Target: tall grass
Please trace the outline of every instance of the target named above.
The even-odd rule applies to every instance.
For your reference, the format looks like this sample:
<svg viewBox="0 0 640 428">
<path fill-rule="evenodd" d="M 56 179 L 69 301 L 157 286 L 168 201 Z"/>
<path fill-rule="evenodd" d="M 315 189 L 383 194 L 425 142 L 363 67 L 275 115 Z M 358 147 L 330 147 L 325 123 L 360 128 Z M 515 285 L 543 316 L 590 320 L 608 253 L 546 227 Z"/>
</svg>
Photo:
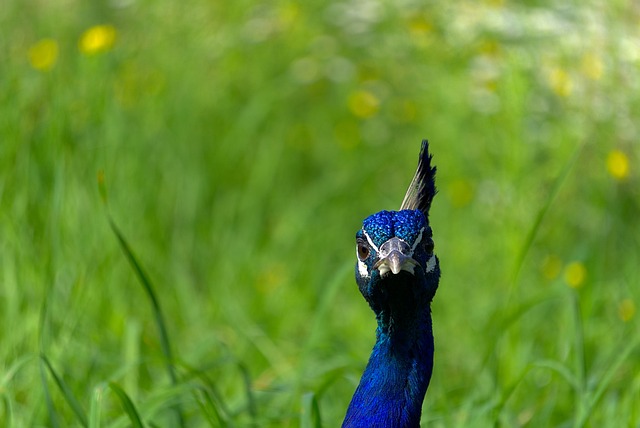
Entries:
<svg viewBox="0 0 640 428">
<path fill-rule="evenodd" d="M 413 173 L 421 139 L 429 138 L 438 170 L 438 193 L 430 215 L 443 274 L 433 308 L 436 348 L 435 372 L 424 406 L 423 426 L 511 426 L 619 427 L 640 425 L 639 218 L 640 35 L 637 9 L 624 2 L 525 3 L 491 2 L 428 3 L 361 0 L 259 3 L 192 2 L 188 4 L 141 1 L 107 2 L 6 2 L 0 10 L 0 342 L 0 420 L 7 426 L 180 426 L 328 427 L 339 425 L 374 341 L 374 318 L 353 283 L 353 238 L 364 217 L 381 209 L 396 209 Z"/>
</svg>

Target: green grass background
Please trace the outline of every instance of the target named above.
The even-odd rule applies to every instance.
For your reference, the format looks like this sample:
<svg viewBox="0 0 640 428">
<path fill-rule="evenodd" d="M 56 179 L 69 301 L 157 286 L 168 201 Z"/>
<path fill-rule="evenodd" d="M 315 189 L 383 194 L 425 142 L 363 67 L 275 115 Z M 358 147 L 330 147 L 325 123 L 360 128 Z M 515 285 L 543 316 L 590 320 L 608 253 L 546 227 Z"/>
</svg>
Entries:
<svg viewBox="0 0 640 428">
<path fill-rule="evenodd" d="M 54 426 L 233 426 L 284 427 L 339 426 L 374 341 L 374 318 L 353 282 L 354 235 L 364 217 L 380 209 L 397 209 L 414 170 L 421 138 L 429 138 L 438 174 L 431 220 L 443 275 L 433 306 L 436 353 L 435 371 L 424 405 L 422 425 L 436 427 L 640 427 L 639 248 L 640 8 L 632 1 L 435 2 L 366 0 L 253 2 L 120 0 L 107 2 L 7 0 L 0 9 L 0 425 L 11 427 Z M 116 28 L 115 44 L 101 52 L 86 55 L 77 46 L 84 32 L 98 23 Z M 29 50 L 44 38 L 54 39 L 59 51 L 49 70 L 39 70 L 30 64 Z M 122 234 L 121 243 L 111 227 L 109 215 Z M 167 364 L 166 338 L 173 360 Z"/>
</svg>

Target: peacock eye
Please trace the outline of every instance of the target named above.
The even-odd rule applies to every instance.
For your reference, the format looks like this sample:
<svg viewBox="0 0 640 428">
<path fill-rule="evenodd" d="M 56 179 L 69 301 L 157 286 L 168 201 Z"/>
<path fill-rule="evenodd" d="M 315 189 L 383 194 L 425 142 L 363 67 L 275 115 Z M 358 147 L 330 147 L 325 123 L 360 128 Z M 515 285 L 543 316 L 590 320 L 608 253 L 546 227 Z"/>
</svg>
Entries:
<svg viewBox="0 0 640 428">
<path fill-rule="evenodd" d="M 366 243 L 362 242 L 363 241 L 358 241 L 357 244 L 357 252 L 358 258 L 362 261 L 366 259 L 367 259 L 370 254 L 370 250 Z"/>
<path fill-rule="evenodd" d="M 433 239 L 429 238 L 430 239 L 425 240 L 424 245 L 425 251 L 428 255 L 429 254 L 433 253 L 434 247 L 434 243 Z"/>
</svg>

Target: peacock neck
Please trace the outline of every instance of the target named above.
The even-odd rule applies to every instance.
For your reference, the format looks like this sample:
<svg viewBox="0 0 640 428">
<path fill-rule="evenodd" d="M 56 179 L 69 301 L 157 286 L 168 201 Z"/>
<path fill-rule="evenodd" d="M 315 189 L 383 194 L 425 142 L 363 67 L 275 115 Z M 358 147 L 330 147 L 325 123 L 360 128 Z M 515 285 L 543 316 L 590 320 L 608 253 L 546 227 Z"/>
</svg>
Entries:
<svg viewBox="0 0 640 428">
<path fill-rule="evenodd" d="M 376 311 L 378 324 L 375 343 L 369 361 L 347 411 L 343 427 L 378 427 L 391 428 L 419 427 L 422 403 L 432 374 L 434 345 L 429 301 L 419 298 L 411 300 L 403 299 L 403 304 L 395 305 L 392 297 L 386 306 Z"/>
</svg>

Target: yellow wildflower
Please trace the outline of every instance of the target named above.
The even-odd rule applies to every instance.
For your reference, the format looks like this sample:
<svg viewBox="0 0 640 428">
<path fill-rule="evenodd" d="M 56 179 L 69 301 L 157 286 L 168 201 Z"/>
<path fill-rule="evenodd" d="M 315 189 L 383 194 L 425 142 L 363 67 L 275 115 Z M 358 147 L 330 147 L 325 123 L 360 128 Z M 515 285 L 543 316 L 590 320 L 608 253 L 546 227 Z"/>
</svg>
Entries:
<svg viewBox="0 0 640 428">
<path fill-rule="evenodd" d="M 409 29 L 412 35 L 417 37 L 418 36 L 424 36 L 432 32 L 433 32 L 433 25 L 421 16 L 417 16 L 410 20 L 409 25 Z"/>
<path fill-rule="evenodd" d="M 604 72 L 604 65 L 602 59 L 598 56 L 594 54 L 586 54 L 582 59 L 582 63 L 581 68 L 584 75 L 593 80 L 599 80 L 602 76 Z"/>
<path fill-rule="evenodd" d="M 626 179 L 629 175 L 629 160 L 626 154 L 619 150 L 612 150 L 608 155 L 606 161 L 606 166 L 609 173 L 613 177 L 618 180 L 622 180 Z"/>
<path fill-rule="evenodd" d="M 349 108 L 354 115 L 361 118 L 368 118 L 373 116 L 379 111 L 380 101 L 375 95 L 368 91 L 360 90 L 362 91 L 357 91 L 351 94 L 348 100 L 348 104 Z"/>
<path fill-rule="evenodd" d="M 564 273 L 564 277 L 565 281 L 570 287 L 574 288 L 578 288 L 582 286 L 586 278 L 587 271 L 585 266 L 580 262 L 575 261 L 571 263 L 566 266 Z"/>
<path fill-rule="evenodd" d="M 276 263 L 265 268 L 260 274 L 256 284 L 259 291 L 263 294 L 269 294 L 282 285 L 286 280 L 286 268 L 280 263 Z"/>
<path fill-rule="evenodd" d="M 95 54 L 101 52 L 107 51 L 113 47 L 116 37 L 116 29 L 111 25 L 98 25 L 90 28 L 84 32 L 79 41 L 79 48 L 82 53 L 89 55 Z"/>
<path fill-rule="evenodd" d="M 28 54 L 30 62 L 33 68 L 42 71 L 47 71 L 54 67 L 57 60 L 59 50 L 57 41 L 47 38 L 46 38 L 39 41 L 30 48 Z"/>
<path fill-rule="evenodd" d="M 548 78 L 551 89 L 559 96 L 562 97 L 567 97 L 572 94 L 573 88 L 573 82 L 568 72 L 561 68 L 555 68 L 550 71 Z"/>
<path fill-rule="evenodd" d="M 562 269 L 562 260 L 558 256 L 554 255 L 548 255 L 543 261 L 541 268 L 543 276 L 548 280 L 552 280 L 558 277 Z"/>
<path fill-rule="evenodd" d="M 625 322 L 629 321 L 634 317 L 636 309 L 635 304 L 631 299 L 628 298 L 623 300 L 619 305 L 618 310 L 618 314 L 621 320 Z"/>
<path fill-rule="evenodd" d="M 491 57 L 495 57 L 501 55 L 501 45 L 495 40 L 487 39 L 482 41 L 480 45 L 478 51 L 479 49 L 480 54 L 485 55 Z"/>
<path fill-rule="evenodd" d="M 279 8 L 278 13 L 279 22 L 284 26 L 288 27 L 293 24 L 297 21 L 300 15 L 300 7 L 293 3 L 289 3 Z"/>
</svg>

